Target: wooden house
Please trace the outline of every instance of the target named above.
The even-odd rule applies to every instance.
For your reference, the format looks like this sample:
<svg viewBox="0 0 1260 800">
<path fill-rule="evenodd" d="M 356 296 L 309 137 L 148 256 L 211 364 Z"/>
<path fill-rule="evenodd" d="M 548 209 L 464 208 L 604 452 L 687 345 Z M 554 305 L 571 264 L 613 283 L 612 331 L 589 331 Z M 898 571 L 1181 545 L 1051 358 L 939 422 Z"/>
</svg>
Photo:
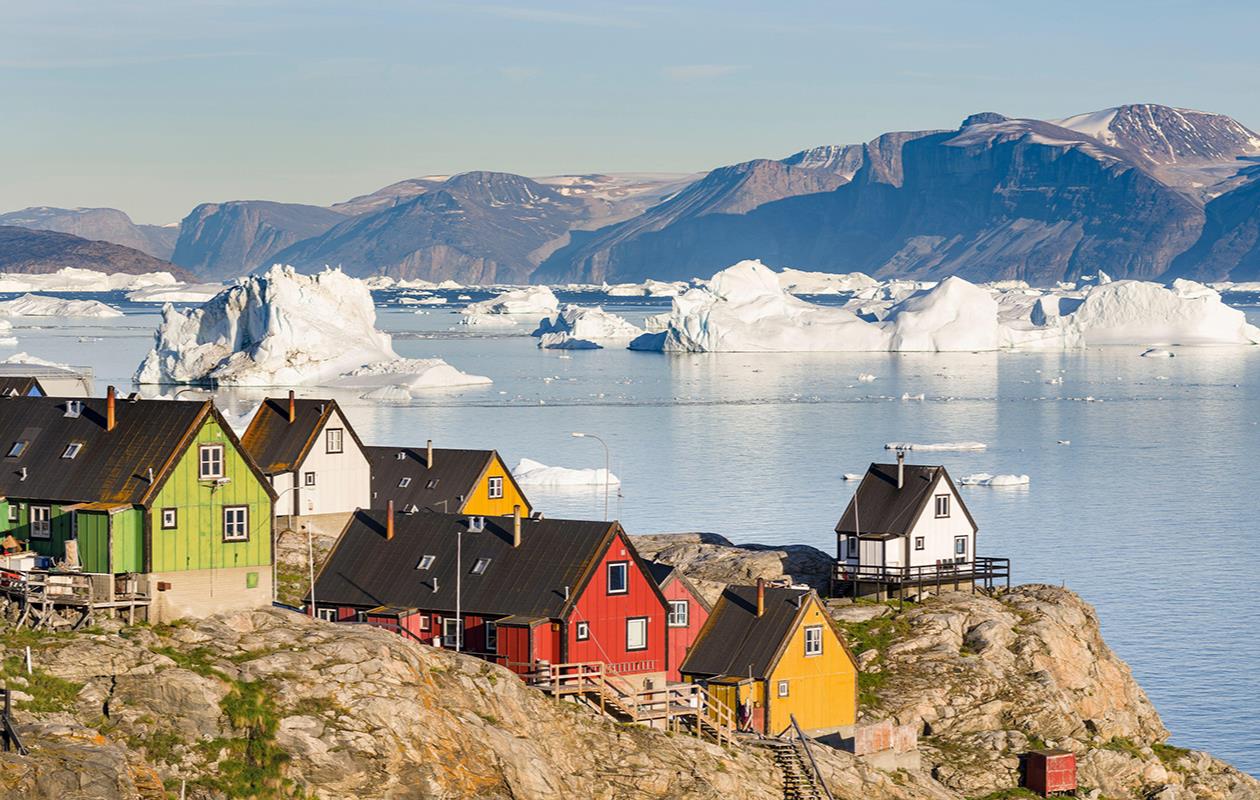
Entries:
<svg viewBox="0 0 1260 800">
<path fill-rule="evenodd" d="M 276 515 L 299 515 L 346 514 L 369 506 L 371 499 L 371 470 L 363 444 L 335 400 L 298 398 L 290 391 L 288 398 L 268 398 L 259 407 L 240 440 L 277 492 Z"/>
<path fill-rule="evenodd" d="M 24 396 L 39 397 L 48 396 L 38 378 L 33 376 L 5 375 L 0 375 L 0 397 L 15 396 Z"/>
<path fill-rule="evenodd" d="M 743 729 L 776 736 L 790 726 L 793 715 L 805 732 L 822 733 L 855 724 L 857 709 L 857 663 L 815 591 L 807 588 L 769 587 L 760 582 L 755 586 L 728 586 L 719 599 L 680 670 L 686 680 L 703 684 L 712 698 L 733 710 Z"/>
<path fill-rule="evenodd" d="M 317 577 L 312 605 L 320 619 L 382 622 L 404 630 L 414 638 L 494 660 L 520 674 L 529 674 L 543 664 L 600 662 L 632 684 L 663 683 L 668 667 L 666 601 L 619 523 L 513 517 L 488 517 L 422 512 L 392 514 L 388 509 L 357 512 L 339 538 Z"/>
<path fill-rule="evenodd" d="M 712 607 L 679 569 L 667 564 L 653 561 L 648 563 L 649 569 L 668 605 L 667 626 L 669 630 L 669 681 L 682 681 L 679 668 L 708 618 Z"/>
<path fill-rule="evenodd" d="M 895 464 L 871 464 L 837 524 L 837 565 L 832 594 L 883 595 L 925 585 L 941 588 L 972 587 L 977 579 L 991 586 L 994 579 L 1005 578 L 1009 583 L 1009 560 L 976 555 L 978 527 L 944 466 L 908 465 L 900 451 Z"/>
<path fill-rule="evenodd" d="M 391 500 L 399 511 L 427 510 L 443 513 L 490 516 L 507 516 L 519 505 L 523 516 L 530 516 L 533 508 L 497 452 L 492 450 L 434 448 L 430 439 L 424 448 L 370 446 L 365 448 L 372 470 L 371 508 L 384 508 Z"/>
<path fill-rule="evenodd" d="M 138 593 L 147 597 L 151 622 L 233 609 L 269 606 L 272 599 L 272 490 L 212 402 L 119 399 L 111 386 L 106 398 L 0 397 L 0 529 L 44 557 L 76 566 L 89 573 L 139 576 Z"/>
</svg>

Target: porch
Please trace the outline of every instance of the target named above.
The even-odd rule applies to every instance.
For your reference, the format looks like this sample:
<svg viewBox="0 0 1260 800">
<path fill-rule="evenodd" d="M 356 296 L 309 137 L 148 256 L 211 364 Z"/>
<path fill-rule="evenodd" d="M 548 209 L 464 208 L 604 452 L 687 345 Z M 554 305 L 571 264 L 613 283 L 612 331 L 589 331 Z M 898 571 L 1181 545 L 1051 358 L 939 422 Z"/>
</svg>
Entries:
<svg viewBox="0 0 1260 800">
<path fill-rule="evenodd" d="M 831 597 L 860 597 L 874 595 L 876 599 L 904 598 L 908 590 L 925 590 L 931 587 L 937 593 L 946 590 L 957 590 L 969 585 L 974 593 L 977 583 L 990 592 L 1000 584 L 1010 590 L 1010 558 L 977 556 L 972 560 L 943 560 L 932 564 L 913 566 L 855 565 L 844 562 L 836 562 L 830 583 Z"/>
</svg>

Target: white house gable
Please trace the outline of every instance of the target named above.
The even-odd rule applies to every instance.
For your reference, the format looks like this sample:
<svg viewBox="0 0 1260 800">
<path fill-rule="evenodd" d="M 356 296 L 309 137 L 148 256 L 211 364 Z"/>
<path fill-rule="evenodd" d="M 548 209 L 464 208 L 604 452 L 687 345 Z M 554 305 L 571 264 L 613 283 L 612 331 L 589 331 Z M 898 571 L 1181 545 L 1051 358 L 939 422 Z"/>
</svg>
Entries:
<svg viewBox="0 0 1260 800">
<path fill-rule="evenodd" d="M 934 481 L 929 499 L 910 529 L 906 542 L 910 556 L 909 566 L 933 565 L 954 560 L 972 561 L 975 553 L 975 531 L 963 507 L 961 499 L 946 479 L 943 470 Z"/>
<path fill-rule="evenodd" d="M 359 446 L 339 408 L 335 408 L 318 431 L 304 459 L 297 465 L 295 479 L 297 484 L 298 514 L 344 513 L 371 506 L 371 467 L 366 455 Z M 278 513 L 285 513 L 278 505 Z"/>
</svg>

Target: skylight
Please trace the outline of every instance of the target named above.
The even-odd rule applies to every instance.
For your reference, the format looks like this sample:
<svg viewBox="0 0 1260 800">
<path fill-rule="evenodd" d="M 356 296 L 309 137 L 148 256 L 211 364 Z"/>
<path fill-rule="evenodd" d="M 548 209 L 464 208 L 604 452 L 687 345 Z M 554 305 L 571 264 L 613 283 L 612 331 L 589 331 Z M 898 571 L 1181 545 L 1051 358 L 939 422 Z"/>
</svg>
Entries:
<svg viewBox="0 0 1260 800">
<path fill-rule="evenodd" d="M 427 554 L 421 558 L 416 567 L 417 570 L 429 570 L 435 561 L 435 556 Z"/>
<path fill-rule="evenodd" d="M 81 442 L 70 442 L 66 447 L 61 457 L 63 459 L 74 459 L 80 452 L 83 446 Z"/>
<path fill-rule="evenodd" d="M 18 457 L 24 452 L 28 444 L 29 441 L 21 440 L 14 442 L 7 454 L 8 457 Z"/>
<path fill-rule="evenodd" d="M 409 486 L 411 481 L 411 477 L 403 477 L 398 484 L 399 488 L 405 488 Z"/>
<path fill-rule="evenodd" d="M 438 484 L 438 479 L 432 479 L 427 483 L 426 488 L 431 490 L 436 488 Z"/>
<path fill-rule="evenodd" d="M 483 575 L 491 562 L 491 558 L 484 557 L 482 558 L 478 558 L 471 569 L 471 573 L 477 575 Z"/>
</svg>

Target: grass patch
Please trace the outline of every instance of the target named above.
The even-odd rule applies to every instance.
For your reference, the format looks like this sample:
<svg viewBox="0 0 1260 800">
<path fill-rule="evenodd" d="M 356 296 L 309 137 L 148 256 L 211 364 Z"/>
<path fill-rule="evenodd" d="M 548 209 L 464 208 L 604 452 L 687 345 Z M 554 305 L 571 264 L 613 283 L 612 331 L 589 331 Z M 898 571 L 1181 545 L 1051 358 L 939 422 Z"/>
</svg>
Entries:
<svg viewBox="0 0 1260 800">
<path fill-rule="evenodd" d="M 1108 750 L 1125 754 L 1137 760 L 1145 760 L 1146 757 L 1139 746 L 1130 739 L 1123 737 L 1114 737 L 1102 745 L 1102 749 Z"/>
<path fill-rule="evenodd" d="M 204 776 L 195 782 L 200 786 L 234 800 L 299 800 L 307 795 L 284 775 L 290 756 L 274 742 L 280 718 L 275 706 L 272 687 L 263 681 L 246 682 L 234 681 L 231 689 L 219 704 L 231 726 L 241 735 L 230 739 L 222 738 L 200 743 L 197 748 L 209 759 L 219 759 L 212 774 Z"/>
<path fill-rule="evenodd" d="M 209 648 L 201 646 L 185 651 L 169 646 L 152 648 L 152 652 L 165 656 L 171 659 L 180 667 L 194 672 L 205 677 L 214 677 L 226 679 L 224 673 L 217 668 L 211 660 L 213 653 Z"/>
<path fill-rule="evenodd" d="M 300 699 L 292 708 L 293 715 L 300 716 L 324 716 L 337 714 L 343 711 L 342 707 L 330 697 L 318 696 L 308 696 Z"/>
<path fill-rule="evenodd" d="M 30 696 L 32 700 L 16 702 L 18 709 L 41 713 L 48 713 L 68 710 L 74 703 L 84 684 L 62 679 L 37 668 L 29 675 L 25 672 L 25 659 L 21 656 L 12 656 L 5 659 L 0 667 L 0 676 L 6 679 L 16 677 L 24 678 L 27 684 L 19 689 Z"/>
<path fill-rule="evenodd" d="M 127 739 L 129 747 L 134 750 L 144 750 L 147 760 L 154 761 L 159 761 L 168 765 L 178 763 L 181 759 L 176 753 L 176 748 L 184 743 L 183 739 L 175 733 L 168 731 L 158 731 L 145 736 L 131 736 Z"/>
<path fill-rule="evenodd" d="M 969 800 L 1021 800 L 1024 798 L 1034 798 L 1040 800 L 1041 796 L 1029 789 L 1021 787 L 1001 790 L 975 798 L 969 798 Z"/>
<path fill-rule="evenodd" d="M 1191 755 L 1192 751 L 1188 749 L 1175 746 L 1164 743 L 1156 743 L 1151 745 L 1151 748 L 1155 754 L 1165 766 L 1175 770 L 1179 770 L 1184 768 L 1180 761 Z"/>
<path fill-rule="evenodd" d="M 858 698 L 861 708 L 877 708 L 880 703 L 880 692 L 887 681 L 888 673 L 882 672 L 858 671 Z"/>
</svg>

